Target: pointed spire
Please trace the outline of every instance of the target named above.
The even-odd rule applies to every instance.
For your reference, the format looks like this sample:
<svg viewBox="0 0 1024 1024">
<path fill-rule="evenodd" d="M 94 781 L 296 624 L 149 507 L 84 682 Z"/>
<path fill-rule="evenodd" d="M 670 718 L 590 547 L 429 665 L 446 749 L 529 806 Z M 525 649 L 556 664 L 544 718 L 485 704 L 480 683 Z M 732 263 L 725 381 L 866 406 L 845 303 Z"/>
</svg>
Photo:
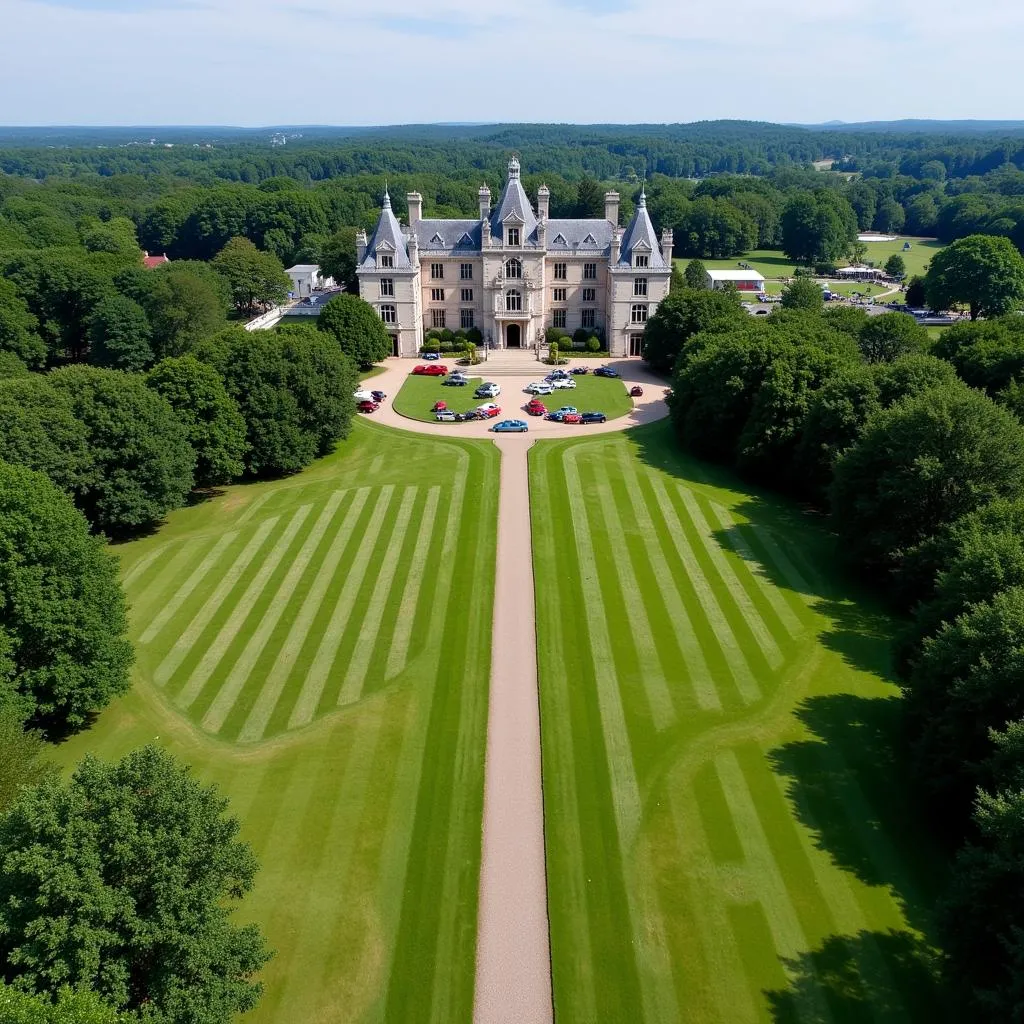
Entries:
<svg viewBox="0 0 1024 1024">
<path fill-rule="evenodd" d="M 520 175 L 520 164 L 516 155 L 513 155 L 508 164 L 508 175 L 509 179 L 518 179 Z"/>
<path fill-rule="evenodd" d="M 383 200 L 383 209 L 388 210 L 392 210 L 390 196 L 389 194 L 387 181 L 386 179 L 385 186 L 385 190 Z"/>
<path fill-rule="evenodd" d="M 638 200 L 638 208 L 646 209 L 646 203 L 645 184 L 642 184 L 641 193 Z"/>
</svg>

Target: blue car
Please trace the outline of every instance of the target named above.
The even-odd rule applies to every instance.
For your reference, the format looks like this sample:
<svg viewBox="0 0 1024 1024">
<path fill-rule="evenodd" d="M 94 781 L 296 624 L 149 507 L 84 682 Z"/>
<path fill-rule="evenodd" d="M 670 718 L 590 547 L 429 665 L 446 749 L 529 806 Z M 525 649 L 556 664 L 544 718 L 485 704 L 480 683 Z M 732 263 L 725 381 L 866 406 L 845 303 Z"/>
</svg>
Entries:
<svg viewBox="0 0 1024 1024">
<path fill-rule="evenodd" d="M 614 368 L 606 366 L 602 366 L 597 368 L 593 371 L 595 376 L 611 378 L 618 378 L 619 374 Z"/>
<path fill-rule="evenodd" d="M 546 419 L 552 421 L 558 422 L 562 422 L 564 412 L 560 410 L 556 410 L 547 414 Z"/>
<path fill-rule="evenodd" d="M 439 360 L 439 353 L 434 352 L 422 353 L 422 359 L 426 361 L 435 361 Z"/>
<path fill-rule="evenodd" d="M 528 432 L 528 422 L 516 419 L 502 420 L 494 425 L 489 429 L 493 432 Z"/>
</svg>

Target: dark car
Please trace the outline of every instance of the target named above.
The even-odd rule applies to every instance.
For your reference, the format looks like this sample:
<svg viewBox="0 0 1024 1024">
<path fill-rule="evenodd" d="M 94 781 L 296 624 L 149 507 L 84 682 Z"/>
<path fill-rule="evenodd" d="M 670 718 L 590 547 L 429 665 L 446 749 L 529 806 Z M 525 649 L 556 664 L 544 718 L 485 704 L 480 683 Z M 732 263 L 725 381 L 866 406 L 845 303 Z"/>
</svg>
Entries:
<svg viewBox="0 0 1024 1024">
<path fill-rule="evenodd" d="M 468 378 L 452 376 L 441 382 L 443 386 L 466 386 L 468 383 Z"/>
<path fill-rule="evenodd" d="M 364 413 L 371 413 L 375 411 L 379 408 L 379 404 L 374 401 L 360 401 L 357 406 L 358 411 Z"/>
<path fill-rule="evenodd" d="M 586 366 L 577 366 L 572 368 L 570 372 L 575 375 L 584 375 L 590 373 L 590 368 Z"/>
<path fill-rule="evenodd" d="M 382 403 L 386 399 L 387 395 L 382 391 L 378 390 L 374 390 L 371 392 L 374 401 L 378 403 Z"/>
<path fill-rule="evenodd" d="M 620 376 L 614 368 L 606 366 L 600 366 L 593 371 L 595 376 L 611 378 L 616 378 Z"/>
<path fill-rule="evenodd" d="M 608 419 L 604 413 L 596 411 L 589 411 L 581 414 L 581 418 L 580 422 L 583 424 L 598 423 L 604 423 Z"/>
<path fill-rule="evenodd" d="M 562 422 L 564 414 L 561 410 L 554 410 L 546 415 L 545 419 L 557 422 Z"/>
</svg>

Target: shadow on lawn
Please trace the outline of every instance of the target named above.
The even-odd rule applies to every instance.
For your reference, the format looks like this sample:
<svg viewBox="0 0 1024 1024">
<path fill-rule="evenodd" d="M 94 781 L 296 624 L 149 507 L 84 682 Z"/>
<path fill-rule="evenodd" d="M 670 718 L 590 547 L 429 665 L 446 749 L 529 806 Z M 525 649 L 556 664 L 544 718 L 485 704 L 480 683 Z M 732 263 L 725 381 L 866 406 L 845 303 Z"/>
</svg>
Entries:
<svg viewBox="0 0 1024 1024">
<path fill-rule="evenodd" d="M 874 1024 L 879 1021 L 936 1023 L 954 1020 L 954 1015 L 940 996 L 938 955 L 921 938 L 907 931 L 861 931 L 856 935 L 830 935 L 818 949 L 782 961 L 792 981 L 789 988 L 765 992 L 772 1020 L 778 1024 Z"/>
</svg>

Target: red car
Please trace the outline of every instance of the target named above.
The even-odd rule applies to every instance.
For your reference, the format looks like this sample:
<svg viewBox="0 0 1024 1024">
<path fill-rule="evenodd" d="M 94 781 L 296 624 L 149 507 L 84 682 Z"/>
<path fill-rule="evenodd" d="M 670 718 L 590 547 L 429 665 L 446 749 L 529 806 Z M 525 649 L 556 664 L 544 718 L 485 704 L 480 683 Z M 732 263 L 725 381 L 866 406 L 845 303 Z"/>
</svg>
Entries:
<svg viewBox="0 0 1024 1024">
<path fill-rule="evenodd" d="M 582 414 L 577 412 L 575 413 L 567 413 L 563 415 L 561 422 L 568 424 L 578 424 L 582 422 Z"/>
<path fill-rule="evenodd" d="M 359 412 L 366 413 L 371 413 L 376 411 L 379 407 L 379 403 L 375 401 L 364 400 L 358 403 L 357 408 Z"/>
<path fill-rule="evenodd" d="M 438 400 L 433 406 L 431 411 L 436 412 L 442 411 L 447 409 L 447 403 L 443 400 Z"/>
<path fill-rule="evenodd" d="M 444 376 L 448 374 L 448 369 L 446 365 L 440 364 L 417 364 L 412 371 L 413 375 Z"/>
<path fill-rule="evenodd" d="M 631 388 L 630 393 L 630 397 L 639 397 L 643 396 L 643 391 L 642 386 L 636 385 Z"/>
<path fill-rule="evenodd" d="M 529 414 L 535 416 L 542 416 L 546 414 L 547 410 L 543 402 L 536 398 L 535 398 L 526 404 L 525 411 Z"/>
<path fill-rule="evenodd" d="M 477 414 L 485 418 L 492 418 L 498 416 L 501 412 L 501 408 L 493 403 L 487 403 L 480 406 L 475 410 Z"/>
</svg>

